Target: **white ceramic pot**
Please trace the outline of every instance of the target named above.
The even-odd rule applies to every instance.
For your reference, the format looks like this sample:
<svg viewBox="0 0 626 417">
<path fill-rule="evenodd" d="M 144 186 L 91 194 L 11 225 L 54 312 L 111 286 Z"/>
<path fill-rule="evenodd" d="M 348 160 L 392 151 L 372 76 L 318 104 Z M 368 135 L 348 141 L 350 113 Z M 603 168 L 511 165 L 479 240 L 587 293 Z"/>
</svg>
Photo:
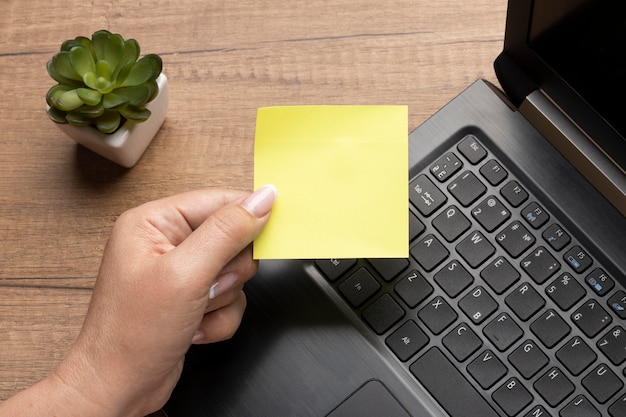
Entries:
<svg viewBox="0 0 626 417">
<path fill-rule="evenodd" d="M 167 77 L 162 72 L 157 79 L 159 90 L 157 97 L 145 106 L 151 111 L 151 116 L 144 122 L 139 122 L 126 121 L 115 133 L 109 134 L 102 133 L 92 127 L 80 127 L 67 124 L 55 123 L 61 130 L 77 142 L 92 151 L 124 167 L 130 168 L 135 165 L 155 136 L 165 119 L 169 102 L 169 93 Z"/>
</svg>

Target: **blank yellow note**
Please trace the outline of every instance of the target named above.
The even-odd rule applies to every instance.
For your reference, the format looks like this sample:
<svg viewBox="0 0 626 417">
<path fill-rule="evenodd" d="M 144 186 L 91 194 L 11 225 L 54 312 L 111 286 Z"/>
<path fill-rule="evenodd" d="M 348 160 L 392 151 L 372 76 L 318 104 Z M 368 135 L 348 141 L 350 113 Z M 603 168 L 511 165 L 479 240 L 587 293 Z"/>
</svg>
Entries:
<svg viewBox="0 0 626 417">
<path fill-rule="evenodd" d="M 326 258 L 408 258 L 408 112 L 406 106 L 290 106 L 262 108 L 258 110 L 254 154 L 254 189 L 266 184 L 274 184 L 278 192 L 269 223 L 254 244 L 254 259 L 303 259 Z"/>
</svg>

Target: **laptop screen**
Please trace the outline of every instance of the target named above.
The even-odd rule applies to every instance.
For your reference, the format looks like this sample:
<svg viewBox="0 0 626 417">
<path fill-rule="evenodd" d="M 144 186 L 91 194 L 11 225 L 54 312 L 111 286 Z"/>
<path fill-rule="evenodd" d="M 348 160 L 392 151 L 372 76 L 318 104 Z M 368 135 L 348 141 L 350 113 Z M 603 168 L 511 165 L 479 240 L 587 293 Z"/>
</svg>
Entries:
<svg viewBox="0 0 626 417">
<path fill-rule="evenodd" d="M 515 18 L 508 17 L 505 50 L 532 79 L 534 83 L 545 91 L 593 140 L 622 170 L 626 172 L 626 107 L 623 103 L 626 98 L 626 2 L 611 0 L 516 0 L 509 3 L 509 11 Z"/>
</svg>

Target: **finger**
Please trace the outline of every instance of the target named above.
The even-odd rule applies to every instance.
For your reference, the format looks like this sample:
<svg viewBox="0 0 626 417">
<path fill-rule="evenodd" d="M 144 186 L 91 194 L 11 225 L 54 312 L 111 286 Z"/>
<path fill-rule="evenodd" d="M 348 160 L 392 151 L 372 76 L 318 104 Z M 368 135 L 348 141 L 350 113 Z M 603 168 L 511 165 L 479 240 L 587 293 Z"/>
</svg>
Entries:
<svg viewBox="0 0 626 417">
<path fill-rule="evenodd" d="M 276 197 L 276 192 L 274 186 L 266 186 L 261 188 L 241 201 L 227 205 L 211 214 L 190 236 L 168 255 L 174 258 L 172 262 L 176 263 L 194 279 L 218 276 L 224 267 L 249 245 L 257 237 L 268 220 L 270 211 Z M 207 295 L 213 280 L 205 282 L 205 291 Z"/>
<path fill-rule="evenodd" d="M 194 337 L 192 343 L 197 344 L 204 344 L 217 342 L 229 339 L 232 337 L 240 325 L 247 302 L 245 294 L 240 290 L 235 301 L 220 309 L 207 314 L 204 316 Z"/>
</svg>

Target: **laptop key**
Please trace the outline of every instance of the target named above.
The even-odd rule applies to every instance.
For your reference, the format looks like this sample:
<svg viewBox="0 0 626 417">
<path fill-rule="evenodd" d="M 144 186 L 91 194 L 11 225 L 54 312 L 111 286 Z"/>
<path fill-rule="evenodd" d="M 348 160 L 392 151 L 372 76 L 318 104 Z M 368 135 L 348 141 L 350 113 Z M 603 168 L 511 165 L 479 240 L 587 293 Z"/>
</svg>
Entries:
<svg viewBox="0 0 626 417">
<path fill-rule="evenodd" d="M 449 253 L 440 241 L 433 235 L 430 234 L 417 241 L 417 242 L 410 250 L 411 254 L 425 271 L 429 272 L 431 271 L 448 257 Z"/>
<path fill-rule="evenodd" d="M 525 219 L 529 225 L 531 225 L 534 229 L 538 229 L 544 225 L 550 218 L 548 214 L 540 205 L 535 202 L 531 202 L 526 206 L 522 209 L 521 214 Z"/>
<path fill-rule="evenodd" d="M 409 307 L 413 308 L 423 301 L 433 292 L 433 288 L 419 272 L 413 270 L 403 276 L 404 277 L 395 284 L 394 288 L 396 292 L 400 297 Z"/>
<path fill-rule="evenodd" d="M 544 239 L 554 250 L 559 251 L 569 244 L 571 240 L 570 236 L 556 223 L 551 225 L 544 231 L 542 235 Z"/>
<path fill-rule="evenodd" d="M 418 380 L 439 403 L 442 407 L 452 417 L 466 417 L 469 409 L 473 415 L 484 417 L 499 417 L 496 412 L 459 371 L 445 356 L 438 348 L 434 347 L 429 350 L 410 366 L 410 370 Z M 452 386 L 454 390 L 454 395 L 450 395 Z"/>
<path fill-rule="evenodd" d="M 616 326 L 609 331 L 608 333 L 598 340 L 597 345 L 598 347 L 613 364 L 620 365 L 626 360 L 626 332 L 622 326 Z"/>
<path fill-rule="evenodd" d="M 470 228 L 471 223 L 456 206 L 450 206 L 441 213 L 441 214 L 434 218 L 432 224 L 448 242 L 452 242 Z"/>
<path fill-rule="evenodd" d="M 482 264 L 495 253 L 495 249 L 483 235 L 480 231 L 473 231 L 456 246 L 456 250 L 471 267 L 476 268 Z"/>
<path fill-rule="evenodd" d="M 429 302 L 426 306 L 419 310 L 417 315 L 433 334 L 439 334 L 449 326 L 457 319 L 458 315 L 442 297 L 436 297 Z"/>
<path fill-rule="evenodd" d="M 470 205 L 486 192 L 487 189 L 483 183 L 470 171 L 465 171 L 456 178 L 448 185 L 448 189 L 453 196 L 465 207 Z"/>
<path fill-rule="evenodd" d="M 580 374 L 597 359 L 597 354 L 580 338 L 576 336 L 563 345 L 556 353 L 557 359 L 567 368 L 569 372 L 576 376 Z"/>
<path fill-rule="evenodd" d="M 492 394 L 492 397 L 497 404 L 503 409 L 508 416 L 515 416 L 533 401 L 533 397 L 517 378 L 512 378 L 508 380 Z M 471 414 L 478 416 L 481 414 Z"/>
<path fill-rule="evenodd" d="M 506 366 L 501 362 L 491 350 L 486 350 L 480 354 L 467 366 L 467 370 L 470 374 L 480 385 L 484 389 L 488 389 L 507 374 L 508 370 Z"/>
<path fill-rule="evenodd" d="M 495 186 L 499 184 L 507 178 L 508 173 L 502 166 L 498 161 L 493 159 L 488 161 L 480 168 L 480 172 L 487 180 L 490 184 Z"/>
<path fill-rule="evenodd" d="M 506 351 L 510 346 L 523 336 L 523 331 L 508 314 L 502 313 L 484 327 L 483 332 L 499 351 Z"/>
<path fill-rule="evenodd" d="M 539 247 L 533 252 L 521 260 L 521 266 L 531 278 L 538 284 L 542 284 L 560 269 L 560 264 L 550 253 L 545 247 Z"/>
<path fill-rule="evenodd" d="M 541 341 L 546 347 L 551 348 L 553 347 L 566 336 L 570 333 L 571 329 L 569 325 L 554 310 L 550 309 L 543 314 L 530 325 L 531 330 Z"/>
<path fill-rule="evenodd" d="M 600 268 L 596 268 L 587 276 L 585 280 L 591 289 L 597 294 L 601 296 L 606 294 L 614 287 L 615 283 L 613 279 L 607 275 L 605 271 Z"/>
<path fill-rule="evenodd" d="M 409 266 L 409 260 L 400 258 L 379 258 L 375 259 L 367 259 L 373 266 L 376 271 L 381 275 L 384 280 L 388 282 L 392 280 L 401 272 Z"/>
<path fill-rule="evenodd" d="M 467 135 L 458 145 L 457 148 L 462 155 L 472 164 L 475 165 L 487 156 L 487 152 L 481 144 L 477 140 L 475 136 L 471 135 Z"/>
<path fill-rule="evenodd" d="M 496 240 L 507 252 L 511 257 L 516 258 L 520 256 L 524 252 L 535 243 L 536 239 L 528 230 L 527 228 L 518 221 L 514 221 L 506 227 L 496 236 Z"/>
<path fill-rule="evenodd" d="M 456 260 L 450 262 L 434 275 L 434 280 L 446 293 L 449 297 L 454 298 L 473 283 L 474 279 L 472 275 Z"/>
<path fill-rule="evenodd" d="M 559 368 L 554 367 L 550 369 L 533 384 L 534 388 L 544 399 L 550 406 L 555 407 L 563 401 L 574 391 L 575 387 L 574 385 Z"/>
<path fill-rule="evenodd" d="M 548 413 L 543 406 L 537 405 L 536 405 L 529 411 L 523 416 L 526 417 L 548 417 L 549 415 Z"/>
<path fill-rule="evenodd" d="M 499 257 L 492 261 L 481 271 L 480 275 L 497 294 L 502 294 L 521 277 L 520 273 L 503 257 Z"/>
<path fill-rule="evenodd" d="M 511 214 L 509 210 L 494 196 L 489 196 L 472 209 L 472 216 L 480 223 L 483 228 L 490 233 L 510 218 Z"/>
<path fill-rule="evenodd" d="M 505 185 L 500 191 L 501 195 L 514 207 L 519 207 L 523 202 L 527 200 L 529 196 L 525 189 L 521 187 L 517 181 L 512 180 Z"/>
<path fill-rule="evenodd" d="M 422 215 L 429 216 L 446 202 L 447 198 L 427 176 L 422 174 L 412 181 L 409 186 L 409 194 L 411 203 L 419 210 Z"/>
<path fill-rule="evenodd" d="M 610 406 L 608 410 L 611 417 L 621 417 L 626 416 L 626 394 L 624 394 Z"/>
<path fill-rule="evenodd" d="M 586 302 L 577 309 L 572 315 L 572 319 L 577 326 L 590 338 L 595 336 L 612 322 L 612 318 L 604 308 L 600 304 L 598 301 L 591 299 Z"/>
<path fill-rule="evenodd" d="M 510 362 L 520 373 L 524 378 L 529 379 L 533 376 L 549 363 L 549 360 L 547 356 L 535 342 L 531 340 L 527 340 L 513 351 L 508 358 Z"/>
<path fill-rule="evenodd" d="M 415 354 L 427 344 L 429 340 L 428 336 L 421 330 L 414 321 L 409 320 L 388 336 L 385 341 L 394 354 L 402 361 L 406 361 Z"/>
<path fill-rule="evenodd" d="M 526 321 L 545 305 L 545 301 L 535 289 L 528 284 L 522 284 L 505 298 L 505 302 L 515 313 L 522 321 Z"/>
<path fill-rule="evenodd" d="M 445 182 L 449 177 L 453 175 L 461 169 L 463 165 L 462 161 L 452 152 L 449 152 L 444 155 L 438 159 L 431 165 L 430 170 L 431 174 L 436 177 L 438 181 Z"/>
<path fill-rule="evenodd" d="M 601 417 L 601 414 L 597 410 L 586 397 L 582 395 L 578 395 L 566 406 L 560 411 L 559 417 Z"/>
<path fill-rule="evenodd" d="M 568 264 L 578 273 L 582 273 L 590 267 L 593 262 L 592 258 L 588 255 L 586 251 L 579 246 L 574 246 L 569 250 L 565 253 L 563 257 Z"/>
<path fill-rule="evenodd" d="M 324 259 L 320 260 L 315 260 L 315 265 L 321 270 L 328 280 L 332 282 L 337 280 L 339 278 L 357 263 L 356 259 Z"/>
<path fill-rule="evenodd" d="M 547 286 L 545 291 L 550 298 L 564 311 L 568 310 L 581 299 L 585 296 L 586 292 L 584 288 L 568 273 L 564 273 Z"/>
<path fill-rule="evenodd" d="M 498 304 L 489 294 L 484 288 L 479 286 L 469 292 L 469 293 L 459 300 L 459 306 L 464 313 L 471 319 L 474 324 L 478 324 L 481 323 L 497 310 Z"/>
<path fill-rule="evenodd" d="M 372 328 L 378 335 L 382 334 L 389 329 L 404 316 L 405 312 L 395 300 L 387 293 L 385 293 L 364 309 L 362 313 L 363 318 Z"/>
<path fill-rule="evenodd" d="M 614 293 L 608 300 L 607 302 L 610 308 L 622 319 L 626 319 L 626 292 L 619 290 Z"/>
<path fill-rule="evenodd" d="M 595 368 L 586 376 L 582 380 L 582 384 L 599 403 L 604 404 L 620 390 L 623 388 L 624 384 L 620 378 L 605 364 L 600 364 Z"/>
<path fill-rule="evenodd" d="M 353 307 L 358 307 L 374 295 L 379 290 L 381 286 L 375 278 L 364 268 L 360 268 L 345 280 L 338 286 L 339 291 L 343 294 Z"/>
<path fill-rule="evenodd" d="M 443 337 L 442 342 L 448 351 L 461 363 L 482 346 L 482 341 L 466 323 L 461 323 L 451 331 L 447 335 Z"/>
</svg>

